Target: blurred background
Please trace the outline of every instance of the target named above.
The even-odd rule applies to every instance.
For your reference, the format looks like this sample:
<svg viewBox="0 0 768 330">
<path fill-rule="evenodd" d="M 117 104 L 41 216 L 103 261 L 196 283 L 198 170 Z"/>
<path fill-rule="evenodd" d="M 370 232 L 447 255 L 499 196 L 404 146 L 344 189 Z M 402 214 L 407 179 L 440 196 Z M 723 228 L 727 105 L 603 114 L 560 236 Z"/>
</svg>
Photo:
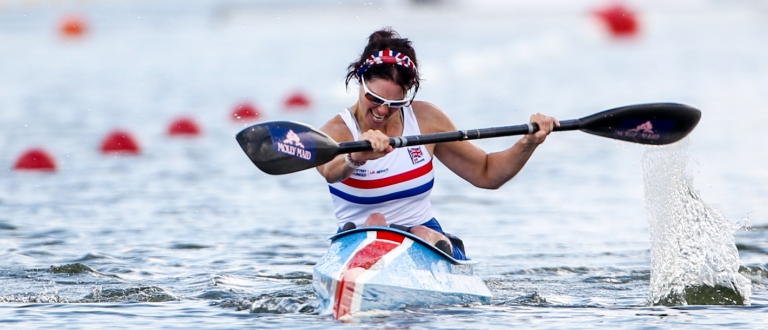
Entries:
<svg viewBox="0 0 768 330">
<path fill-rule="evenodd" d="M 0 167 L 10 170 L 25 151 L 38 146 L 46 149 L 65 172 L 95 165 L 88 158 L 116 128 L 129 135 L 149 155 L 176 120 L 191 120 L 210 135 L 231 135 L 253 120 L 293 119 L 319 126 L 342 108 L 352 104 L 356 86 L 344 89 L 345 66 L 357 57 L 371 31 L 389 25 L 415 42 L 425 82 L 419 98 L 436 103 L 453 117 L 461 129 L 526 122 L 528 114 L 539 111 L 563 119 L 580 117 L 598 110 L 633 103 L 671 101 L 699 106 L 705 114 L 692 146 L 695 158 L 704 164 L 698 177 L 711 199 L 733 219 L 752 213 L 766 220 L 766 210 L 760 205 L 746 205 L 741 195 L 756 196 L 765 193 L 767 172 L 763 153 L 765 134 L 760 127 L 766 108 L 767 48 L 762 46 L 768 23 L 768 3 L 760 0 L 611 1 L 591 0 L 496 1 L 428 0 L 313 1 L 137 0 L 0 0 Z M 733 139 L 738 130 L 744 138 Z"/>
<path fill-rule="evenodd" d="M 143 288 L 146 284 L 184 302 L 252 298 L 285 287 L 296 300 L 311 300 L 311 266 L 327 249 L 326 236 L 336 230 L 326 184 L 313 170 L 275 178 L 257 171 L 233 140 L 239 130 L 261 120 L 295 120 L 318 126 L 355 101 L 357 85 L 344 86 L 347 65 L 358 58 L 371 32 L 388 25 L 414 42 L 424 83 L 416 98 L 437 104 L 463 129 L 520 124 L 536 111 L 562 119 L 575 119 L 606 109 L 635 103 L 680 102 L 700 108 L 704 116 L 695 131 L 677 147 L 685 153 L 687 177 L 704 202 L 733 227 L 742 265 L 756 265 L 752 302 L 764 305 L 768 222 L 768 131 L 762 127 L 768 118 L 768 5 L 766 0 L 507 0 L 0 0 L 0 243 L 1 277 L 0 302 L 93 302 L 103 288 Z M 480 265 L 477 272 L 494 283 L 493 290 L 501 306 L 519 305 L 519 297 L 535 293 L 556 306 L 640 306 L 647 297 L 650 260 L 647 212 L 658 205 L 648 205 L 642 159 L 649 149 L 575 132 L 553 133 L 517 178 L 497 191 L 477 190 L 439 165 L 433 196 L 434 209 L 443 226 L 462 236 Z M 585 265 L 604 267 L 584 273 L 617 278 L 638 271 L 643 274 L 607 294 L 587 279 L 575 290 L 569 274 L 533 288 L 513 275 L 525 273 L 545 282 L 546 276 L 530 269 Z M 72 264 L 87 265 L 89 270 L 73 270 L 77 285 L 46 269 Z M 495 152 L 512 144 L 515 138 L 476 141 L 484 149 Z M 207 305 L 194 313 L 219 313 Z M 169 315 L 185 315 L 184 304 Z M 158 313 L 135 306 L 138 314 Z"/>
</svg>

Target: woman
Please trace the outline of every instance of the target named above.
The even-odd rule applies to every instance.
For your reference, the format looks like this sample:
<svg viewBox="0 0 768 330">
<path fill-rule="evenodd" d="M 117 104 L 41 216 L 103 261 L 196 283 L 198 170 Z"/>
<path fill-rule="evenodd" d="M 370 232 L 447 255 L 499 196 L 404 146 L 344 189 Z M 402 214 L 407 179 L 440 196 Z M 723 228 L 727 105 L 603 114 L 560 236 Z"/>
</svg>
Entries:
<svg viewBox="0 0 768 330">
<path fill-rule="evenodd" d="M 536 148 L 559 123 L 556 119 L 539 114 L 532 115 L 530 121 L 541 127 L 538 132 L 524 136 L 511 147 L 502 151 L 489 154 L 468 141 L 453 142 L 394 149 L 389 144 L 389 137 L 424 134 L 458 130 L 446 114 L 435 105 L 422 101 L 413 101 L 420 84 L 416 55 L 409 40 L 402 38 L 392 29 L 386 28 L 373 33 L 359 59 L 349 65 L 346 85 L 353 79 L 360 85 L 357 102 L 328 121 L 321 129 L 336 141 L 368 140 L 374 150 L 340 155 L 317 169 L 329 183 L 340 231 L 359 226 L 392 226 L 407 230 L 460 260 L 466 259 L 460 240 L 454 238 L 453 244 L 432 214 L 429 197 L 434 181 L 432 158 L 435 157 L 452 171 L 477 187 L 495 189 L 507 182 L 521 170 Z"/>
</svg>

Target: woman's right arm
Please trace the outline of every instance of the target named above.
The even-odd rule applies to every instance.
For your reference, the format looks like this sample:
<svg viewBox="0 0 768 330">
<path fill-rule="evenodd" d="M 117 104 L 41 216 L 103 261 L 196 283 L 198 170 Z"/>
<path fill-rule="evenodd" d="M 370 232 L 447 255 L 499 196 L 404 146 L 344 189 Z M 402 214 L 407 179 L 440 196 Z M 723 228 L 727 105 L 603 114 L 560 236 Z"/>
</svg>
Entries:
<svg viewBox="0 0 768 330">
<path fill-rule="evenodd" d="M 354 172 L 354 168 L 348 166 L 345 160 L 346 154 L 342 154 L 336 156 L 333 160 L 317 167 L 318 172 L 325 178 L 328 183 L 333 183 L 341 181 L 349 177 Z M 337 142 L 350 141 L 352 140 L 352 136 L 340 116 L 337 115 L 330 120 L 319 129 L 321 131 L 327 134 Z"/>
<path fill-rule="evenodd" d="M 321 175 L 325 178 L 328 183 L 333 183 L 341 181 L 351 176 L 355 169 L 347 165 L 345 160 L 346 154 L 341 155 L 337 155 L 334 159 L 329 162 L 319 166 L 317 168 Z"/>
<path fill-rule="evenodd" d="M 393 150 L 389 143 L 389 137 L 379 131 L 375 131 L 369 130 L 361 135 L 359 140 L 367 140 L 371 142 L 373 150 L 369 151 L 357 152 L 349 154 L 352 162 L 360 163 L 364 163 L 370 160 L 382 157 Z M 333 160 L 317 167 L 318 172 L 325 178 L 328 183 L 333 183 L 341 181 L 351 176 L 354 172 L 355 168 L 350 166 L 346 160 L 347 154 L 342 154 L 336 156 Z M 337 142 L 352 141 L 352 135 L 340 116 L 336 116 L 319 129 L 327 134 Z"/>
</svg>

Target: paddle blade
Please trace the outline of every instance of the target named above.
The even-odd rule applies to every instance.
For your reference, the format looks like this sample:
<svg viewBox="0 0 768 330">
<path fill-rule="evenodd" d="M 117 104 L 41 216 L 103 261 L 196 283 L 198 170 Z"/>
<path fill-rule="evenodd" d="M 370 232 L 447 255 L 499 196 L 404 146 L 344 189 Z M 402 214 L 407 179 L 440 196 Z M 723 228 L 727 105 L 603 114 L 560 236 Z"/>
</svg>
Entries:
<svg viewBox="0 0 768 330">
<path fill-rule="evenodd" d="M 324 133 L 304 124 L 287 121 L 277 121 L 261 123 L 245 128 L 236 135 L 236 139 L 247 156 L 259 169 L 266 173 L 275 175 L 291 173 L 315 167 L 331 160 L 336 156 L 339 146 L 334 140 Z"/>
<path fill-rule="evenodd" d="M 701 116 L 701 111 L 691 106 L 674 103 L 653 103 L 632 105 L 612 109 L 579 119 L 579 129 L 587 133 L 614 139 L 643 144 L 654 145 L 663 145 L 673 143 L 682 139 L 690 133 L 697 125 Z"/>
</svg>

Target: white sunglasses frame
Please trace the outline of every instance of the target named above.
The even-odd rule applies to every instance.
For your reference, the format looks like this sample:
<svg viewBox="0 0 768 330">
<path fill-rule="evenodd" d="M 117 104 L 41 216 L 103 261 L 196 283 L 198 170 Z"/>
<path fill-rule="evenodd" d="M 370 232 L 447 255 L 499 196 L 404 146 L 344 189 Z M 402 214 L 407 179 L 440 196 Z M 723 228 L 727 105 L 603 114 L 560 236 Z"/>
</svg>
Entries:
<svg viewBox="0 0 768 330">
<path fill-rule="evenodd" d="M 410 105 L 413 100 L 415 96 L 415 93 L 412 93 L 412 89 L 407 92 L 412 95 L 406 95 L 406 98 L 399 100 L 389 100 L 378 95 L 369 90 L 366 85 L 363 77 L 361 77 L 361 83 L 363 87 L 365 94 L 369 94 L 383 102 L 379 104 L 366 98 L 367 100 L 375 105 L 380 106 L 385 105 L 390 108 L 395 108 L 399 109 Z M 393 103 L 402 103 L 402 106 L 392 106 Z"/>
</svg>

